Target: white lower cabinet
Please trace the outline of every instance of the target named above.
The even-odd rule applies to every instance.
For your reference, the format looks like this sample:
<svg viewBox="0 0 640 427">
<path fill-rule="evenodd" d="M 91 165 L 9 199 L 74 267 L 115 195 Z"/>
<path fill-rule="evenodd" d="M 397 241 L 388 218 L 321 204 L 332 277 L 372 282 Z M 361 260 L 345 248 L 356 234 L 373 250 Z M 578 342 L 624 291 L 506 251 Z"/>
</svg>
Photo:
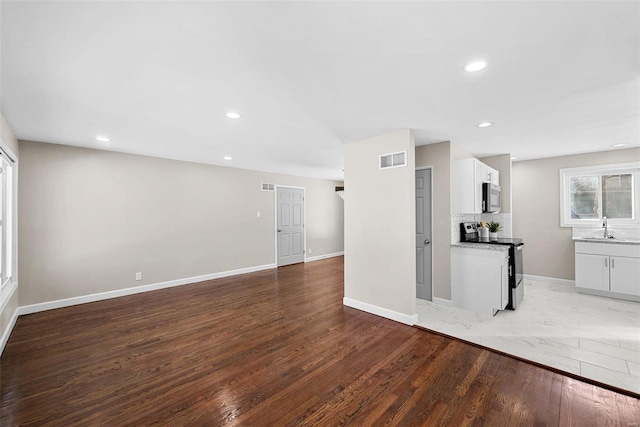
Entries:
<svg viewBox="0 0 640 427">
<path fill-rule="evenodd" d="M 618 257 L 610 257 L 610 291 L 618 293 L 640 296 L 640 258 Z"/>
<path fill-rule="evenodd" d="M 502 251 L 501 246 L 493 245 L 494 249 L 471 248 L 454 246 L 451 250 L 452 305 L 479 313 L 494 314 L 499 310 L 503 310 L 508 303 L 509 280 L 508 247 L 504 246 Z"/>
<path fill-rule="evenodd" d="M 502 291 L 501 292 L 502 300 L 501 305 L 501 309 L 503 309 L 508 305 L 509 299 L 509 257 L 507 256 L 503 261 L 501 269 L 501 287 Z"/>
<path fill-rule="evenodd" d="M 609 256 L 579 253 L 575 253 L 575 279 L 577 287 L 605 291 L 609 291 Z"/>
<path fill-rule="evenodd" d="M 636 300 L 640 297 L 640 245 L 635 245 L 604 243 L 576 242 L 575 257 L 575 279 L 576 289 L 580 292 Z"/>
</svg>

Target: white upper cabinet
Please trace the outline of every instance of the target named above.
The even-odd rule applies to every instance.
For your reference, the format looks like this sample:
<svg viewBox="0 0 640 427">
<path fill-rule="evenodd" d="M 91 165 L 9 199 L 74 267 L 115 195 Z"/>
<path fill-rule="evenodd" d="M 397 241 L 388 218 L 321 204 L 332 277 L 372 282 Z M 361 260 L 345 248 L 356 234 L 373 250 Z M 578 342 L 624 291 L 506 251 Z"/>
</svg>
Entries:
<svg viewBox="0 0 640 427">
<path fill-rule="evenodd" d="M 487 166 L 487 181 L 485 182 L 490 182 L 490 183 L 495 185 L 499 185 L 499 172 L 496 170 L 492 168 Z"/>
<path fill-rule="evenodd" d="M 452 213 L 466 213 L 477 214 L 482 213 L 482 183 L 489 182 L 499 186 L 499 172 L 474 158 L 465 159 L 457 160 L 452 163 L 451 180 L 451 203 Z"/>
</svg>

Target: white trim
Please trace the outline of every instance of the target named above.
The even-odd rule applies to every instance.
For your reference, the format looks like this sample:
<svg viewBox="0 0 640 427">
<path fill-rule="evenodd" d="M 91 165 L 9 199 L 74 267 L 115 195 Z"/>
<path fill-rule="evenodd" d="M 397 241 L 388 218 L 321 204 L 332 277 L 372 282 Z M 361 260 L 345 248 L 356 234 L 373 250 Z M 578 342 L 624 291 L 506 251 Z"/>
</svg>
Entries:
<svg viewBox="0 0 640 427">
<path fill-rule="evenodd" d="M 98 293 L 58 300 L 24 306 L 20 306 L 17 311 L 19 315 L 30 314 L 43 311 L 76 305 L 146 292 L 172 287 L 196 283 L 198 282 L 260 271 L 275 268 L 274 264 L 263 265 L 250 267 L 191 277 L 133 287 Z"/>
<path fill-rule="evenodd" d="M 437 297 L 433 297 L 432 300 L 433 303 L 444 306 L 452 307 L 452 301 L 448 299 L 439 298 Z"/>
<path fill-rule="evenodd" d="M 634 183 L 632 198 L 632 219 L 617 219 L 613 218 L 609 220 L 609 227 L 614 226 L 623 227 L 627 226 L 636 227 L 640 222 L 640 162 L 631 162 L 627 163 L 611 164 L 559 169 L 559 179 L 560 227 L 600 227 L 602 223 L 602 205 L 599 206 L 599 217 L 592 219 L 572 219 L 570 209 L 570 194 L 569 181 L 571 177 L 587 175 L 600 176 L 607 173 L 628 173 L 633 175 Z M 601 192 L 601 181 L 599 178 L 599 192 Z M 599 202 L 601 205 L 602 201 L 599 197 Z"/>
<path fill-rule="evenodd" d="M 11 162 L 12 172 L 12 214 L 11 212 L 12 222 L 11 232 L 12 238 L 12 244 L 10 249 L 12 261 L 11 266 L 11 284 L 12 288 L 4 289 L 0 285 L 0 304 L 2 307 L 0 310 L 1 313 L 17 288 L 18 280 L 18 189 L 19 159 L 0 137 L 0 149 Z"/>
<path fill-rule="evenodd" d="M 340 251 L 340 252 L 331 253 L 327 254 L 310 257 L 305 258 L 305 262 L 311 262 L 320 260 L 335 257 L 342 256 L 344 255 L 344 251 Z"/>
<path fill-rule="evenodd" d="M 0 339 L 0 356 L 1 356 L 16 323 L 17 319 L 19 315 L 19 306 L 15 310 Z"/>
<path fill-rule="evenodd" d="M 554 278 L 549 277 L 524 274 L 522 279 L 525 279 L 537 281 L 541 281 L 560 284 L 575 285 L 575 281 L 573 280 Z"/>
<path fill-rule="evenodd" d="M 564 172 L 572 175 L 585 173 L 589 174 L 594 173 L 602 173 L 618 171 L 623 171 L 632 169 L 636 169 L 640 168 L 640 162 L 630 162 L 626 163 L 621 163 L 600 165 L 577 167 L 569 168 L 565 168 L 559 169 Z"/>
<path fill-rule="evenodd" d="M 5 298 L 1 301 L 0 308 L 0 313 L 2 313 L 18 287 L 17 281 L 12 281 L 10 285 L 6 285 L 9 286 L 9 290 L 4 292 L 8 293 L 7 294 L 6 298 Z"/>
<path fill-rule="evenodd" d="M 418 317 L 417 313 L 412 315 L 405 314 L 356 300 L 345 297 L 343 299 L 343 305 L 363 311 L 395 321 L 406 324 L 411 326 L 418 323 Z"/>
</svg>

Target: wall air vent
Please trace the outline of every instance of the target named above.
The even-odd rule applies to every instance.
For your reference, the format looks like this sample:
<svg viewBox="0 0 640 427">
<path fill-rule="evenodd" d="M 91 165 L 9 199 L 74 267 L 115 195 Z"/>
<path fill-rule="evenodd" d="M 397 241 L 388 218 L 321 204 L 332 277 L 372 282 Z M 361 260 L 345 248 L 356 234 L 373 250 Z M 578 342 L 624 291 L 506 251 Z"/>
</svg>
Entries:
<svg viewBox="0 0 640 427">
<path fill-rule="evenodd" d="M 262 183 L 261 186 L 262 191 L 274 191 L 275 187 L 274 184 L 268 183 Z"/>
<path fill-rule="evenodd" d="M 401 151 L 403 152 L 392 153 L 379 156 L 379 168 L 382 169 L 392 168 L 406 166 L 406 157 L 407 151 Z"/>
</svg>

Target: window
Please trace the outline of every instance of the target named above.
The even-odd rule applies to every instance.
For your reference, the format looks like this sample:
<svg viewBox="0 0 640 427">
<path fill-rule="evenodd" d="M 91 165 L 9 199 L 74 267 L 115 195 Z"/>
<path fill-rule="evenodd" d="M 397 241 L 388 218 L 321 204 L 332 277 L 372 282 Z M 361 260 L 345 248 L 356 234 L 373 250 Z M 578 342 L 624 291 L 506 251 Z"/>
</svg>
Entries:
<svg viewBox="0 0 640 427">
<path fill-rule="evenodd" d="M 9 298 L 15 289 L 17 282 L 15 278 L 15 253 L 16 249 L 15 240 L 15 217 L 16 213 L 15 182 L 16 171 L 15 162 L 12 156 L 0 148 L 0 308 L 4 305 L 5 301 Z"/>
<path fill-rule="evenodd" d="M 560 169 L 561 195 L 561 226 L 570 226 L 575 227 L 586 226 L 590 227 L 599 226 L 602 222 L 602 218 L 606 217 L 619 225 L 630 225 L 640 223 L 638 216 L 638 206 L 640 186 L 640 162 L 615 165 L 564 169 Z"/>
</svg>

